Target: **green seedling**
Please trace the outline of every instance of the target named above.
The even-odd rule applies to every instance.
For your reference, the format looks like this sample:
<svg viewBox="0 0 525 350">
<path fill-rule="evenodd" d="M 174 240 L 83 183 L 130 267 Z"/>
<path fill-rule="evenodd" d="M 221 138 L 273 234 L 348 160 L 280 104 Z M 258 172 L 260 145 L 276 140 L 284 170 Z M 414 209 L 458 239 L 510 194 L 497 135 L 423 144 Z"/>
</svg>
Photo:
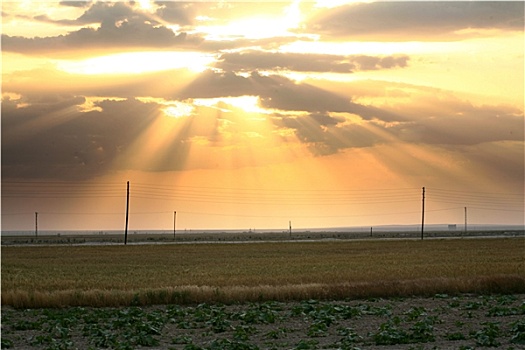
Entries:
<svg viewBox="0 0 525 350">
<path fill-rule="evenodd" d="M 501 336 L 499 325 L 498 323 L 487 322 L 483 322 L 484 327 L 478 331 L 473 334 L 473 338 L 475 339 L 478 346 L 493 347 L 499 347 L 500 343 L 497 338 Z"/>
</svg>

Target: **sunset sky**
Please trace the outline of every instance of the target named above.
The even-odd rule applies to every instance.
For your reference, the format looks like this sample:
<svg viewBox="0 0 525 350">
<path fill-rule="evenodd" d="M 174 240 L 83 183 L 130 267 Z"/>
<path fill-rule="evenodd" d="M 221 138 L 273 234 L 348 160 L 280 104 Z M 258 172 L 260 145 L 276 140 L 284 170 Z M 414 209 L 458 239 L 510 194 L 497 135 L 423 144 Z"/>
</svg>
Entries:
<svg viewBox="0 0 525 350">
<path fill-rule="evenodd" d="M 219 1 L 201 2 L 157 1 L 106 2 L 90 1 L 30 1 L 2 2 L 2 108 L 1 112 L 2 230 L 33 230 L 36 211 L 40 230 L 112 230 L 125 228 L 126 182 L 130 182 L 130 230 L 173 229 L 173 212 L 177 210 L 177 229 L 287 229 L 290 220 L 294 228 L 415 224 L 421 223 L 422 190 L 425 186 L 426 223 L 463 224 L 465 206 L 470 224 L 524 224 L 524 2 L 461 2 L 355 2 L 335 0 L 272 2 L 258 1 Z"/>
</svg>

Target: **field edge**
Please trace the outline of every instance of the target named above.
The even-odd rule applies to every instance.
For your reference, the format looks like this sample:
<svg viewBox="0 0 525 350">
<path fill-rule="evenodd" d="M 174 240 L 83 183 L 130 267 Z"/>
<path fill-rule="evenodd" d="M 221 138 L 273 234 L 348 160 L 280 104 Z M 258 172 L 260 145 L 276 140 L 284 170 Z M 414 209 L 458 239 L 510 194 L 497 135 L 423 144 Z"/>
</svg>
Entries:
<svg viewBox="0 0 525 350">
<path fill-rule="evenodd" d="M 372 282 L 351 282 L 332 284 L 297 284 L 273 286 L 268 285 L 252 286 L 227 286 L 223 287 L 207 286 L 184 286 L 131 290 L 65 290 L 49 292 L 15 290 L 2 292 L 1 305 L 17 308 L 57 308 L 82 306 L 87 307 L 115 307 L 175 304 L 185 305 L 203 303 L 220 303 L 225 304 L 270 301 L 296 301 L 312 299 L 327 300 L 402 297 L 427 297 L 439 294 L 457 295 L 466 293 L 489 294 L 518 294 L 525 293 L 525 276 L 514 274 L 504 275 L 482 276 L 467 278 L 431 278 L 407 280 L 388 280 Z"/>
</svg>

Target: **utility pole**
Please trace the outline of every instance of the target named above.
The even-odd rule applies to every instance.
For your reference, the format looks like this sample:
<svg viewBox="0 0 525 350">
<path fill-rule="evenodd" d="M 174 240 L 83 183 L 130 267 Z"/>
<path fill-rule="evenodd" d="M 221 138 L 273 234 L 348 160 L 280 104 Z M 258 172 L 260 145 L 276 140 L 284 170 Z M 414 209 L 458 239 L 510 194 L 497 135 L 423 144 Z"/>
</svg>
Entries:
<svg viewBox="0 0 525 350">
<path fill-rule="evenodd" d="M 129 211 L 129 190 L 130 184 L 129 186 L 129 181 L 127 181 L 127 193 L 126 206 L 126 210 L 125 229 L 125 238 L 124 242 L 126 246 L 127 244 L 128 227 Z"/>
<path fill-rule="evenodd" d="M 465 218 L 464 227 L 464 232 L 466 235 L 467 231 L 467 207 L 464 207 L 464 214 Z"/>
<path fill-rule="evenodd" d="M 424 236 L 424 225 L 425 207 L 425 187 L 422 187 L 422 216 L 421 233 L 421 240 L 423 240 Z"/>
<path fill-rule="evenodd" d="M 38 237 L 38 212 L 35 212 L 35 237 Z"/>
<path fill-rule="evenodd" d="M 292 232 L 292 228 L 291 221 L 289 221 L 289 234 L 291 238 Z"/>
<path fill-rule="evenodd" d="M 175 241 L 176 229 L 176 211 L 174 211 L 173 222 L 173 238 Z"/>
</svg>

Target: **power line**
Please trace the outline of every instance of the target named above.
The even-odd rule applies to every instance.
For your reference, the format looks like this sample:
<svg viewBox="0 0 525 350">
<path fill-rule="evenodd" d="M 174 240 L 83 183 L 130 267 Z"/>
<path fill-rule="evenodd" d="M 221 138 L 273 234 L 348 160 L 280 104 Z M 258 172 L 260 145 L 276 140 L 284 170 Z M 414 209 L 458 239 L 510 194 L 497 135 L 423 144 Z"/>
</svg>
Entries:
<svg viewBox="0 0 525 350">
<path fill-rule="evenodd" d="M 192 211 L 179 211 L 177 213 L 191 215 L 214 216 L 237 217 L 268 218 L 287 218 L 291 215 L 260 215 L 237 214 L 232 214 L 209 212 L 204 211 L 200 212 Z M 421 211 L 404 211 L 402 212 L 379 212 L 368 214 L 356 214 L 334 215 L 316 215 L 315 218 L 333 218 L 356 217 L 383 216 L 417 214 Z M 44 212 L 40 211 L 39 215 L 68 216 L 101 216 L 105 215 L 109 216 L 113 215 L 118 216 L 122 215 L 122 212 Z M 131 211 L 130 214 L 137 215 L 151 215 L 172 214 L 174 211 L 161 211 L 135 212 Z M 464 207 L 450 207 L 452 208 L 432 209 L 425 209 L 425 213 L 433 212 L 448 211 L 464 209 Z M 3 216 L 30 215 L 34 215 L 34 212 L 24 212 L 20 213 L 2 213 Z M 310 218 L 312 215 L 292 215 L 295 218 Z M 502 211 L 502 209 L 481 208 L 475 207 L 473 209 Z"/>
<path fill-rule="evenodd" d="M 511 193 L 507 192 L 478 192 L 468 191 L 452 190 L 448 189 L 432 188 L 432 191 L 451 193 L 461 194 L 482 196 L 484 195 L 489 196 L 498 195 L 515 196 L 523 198 L 523 194 L 522 193 L 514 192 Z"/>
<path fill-rule="evenodd" d="M 131 198 L 144 200 L 177 202 L 179 204 L 188 202 L 242 205 L 301 206 L 299 207 L 368 205 L 383 205 L 415 202 L 420 189 L 412 188 L 351 189 L 319 189 L 245 188 L 202 186 L 169 186 L 153 184 L 137 183 L 129 194 Z M 125 197 L 123 184 L 111 182 L 84 183 L 80 184 L 62 181 L 49 182 L 41 181 L 3 181 L 2 186 L 2 197 L 26 199 L 104 199 Z M 467 206 L 473 210 L 486 210 L 512 212 L 523 212 L 523 193 L 498 193 L 462 191 L 437 188 L 426 188 L 426 199 L 431 203 L 461 204 L 461 207 L 427 210 L 427 212 L 453 210 Z M 201 213 L 178 211 L 182 214 L 215 215 L 235 217 L 287 218 L 291 215 L 255 215 L 205 212 Z M 84 215 L 88 216 L 107 215 L 122 215 L 121 212 L 50 212 L 38 211 L 42 215 Z M 320 218 L 331 218 L 413 214 L 417 212 L 390 212 L 388 213 L 329 215 L 315 215 Z M 156 215 L 174 212 L 171 210 L 162 212 L 131 212 L 132 215 Z M 32 215 L 32 212 L 22 212 L 6 213 L 2 212 L 2 216 Z M 310 216 L 292 216 L 294 217 L 312 217 Z"/>
</svg>

